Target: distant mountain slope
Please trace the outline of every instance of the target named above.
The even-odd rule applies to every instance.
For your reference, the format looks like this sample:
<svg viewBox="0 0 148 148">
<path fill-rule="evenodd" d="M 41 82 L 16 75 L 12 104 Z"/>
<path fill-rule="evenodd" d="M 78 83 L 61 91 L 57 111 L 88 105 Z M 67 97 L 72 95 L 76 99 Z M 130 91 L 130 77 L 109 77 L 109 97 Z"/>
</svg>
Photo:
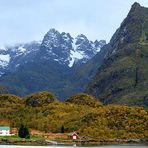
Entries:
<svg viewBox="0 0 148 148">
<path fill-rule="evenodd" d="M 69 82 L 66 88 L 65 86 L 64 89 L 63 89 L 65 93 L 66 95 L 67 93 L 67 97 L 71 95 L 73 95 L 68 93 L 69 89 L 73 92 L 73 94 L 77 93 L 78 92 L 83 92 L 86 88 L 91 79 L 95 76 L 96 73 L 98 68 L 103 64 L 104 58 L 108 52 L 110 48 L 110 44 L 106 45 L 101 49 L 99 53 L 94 56 L 94 57 L 84 64 L 83 64 L 80 66 L 72 73 L 70 79 L 69 77 Z"/>
<path fill-rule="evenodd" d="M 113 36 L 109 44 L 111 47 L 104 61 L 103 65 L 99 68 L 97 73 L 89 85 L 86 91 L 93 95 L 97 97 L 106 104 L 111 103 L 123 104 L 148 106 L 148 8 L 142 7 L 138 3 L 134 3 L 127 17 L 122 23 L 120 27 Z"/>
<path fill-rule="evenodd" d="M 39 91 L 47 90 L 56 94 L 56 96 L 60 98 L 64 98 L 77 92 L 83 90 L 87 84 L 89 79 L 88 77 L 87 83 L 83 79 L 82 75 L 80 80 L 82 85 L 77 88 L 73 88 L 76 86 L 71 82 L 74 73 L 76 77 L 79 77 L 79 74 L 77 72 L 86 63 L 98 53 L 103 54 L 100 52 L 101 48 L 107 43 L 103 40 L 99 41 L 89 41 L 86 36 L 82 34 L 78 35 L 75 39 L 68 33 L 63 32 L 61 33 L 56 30 L 52 28 L 44 35 L 43 41 L 37 42 L 33 42 L 25 44 L 19 44 L 14 46 L 6 47 L 0 50 L 0 86 L 7 88 L 8 91 L 13 94 L 20 95 L 20 96 Z M 79 83 L 79 79 L 77 78 L 77 82 L 73 82 L 75 83 Z M 102 60 L 102 56 L 100 59 Z"/>
</svg>

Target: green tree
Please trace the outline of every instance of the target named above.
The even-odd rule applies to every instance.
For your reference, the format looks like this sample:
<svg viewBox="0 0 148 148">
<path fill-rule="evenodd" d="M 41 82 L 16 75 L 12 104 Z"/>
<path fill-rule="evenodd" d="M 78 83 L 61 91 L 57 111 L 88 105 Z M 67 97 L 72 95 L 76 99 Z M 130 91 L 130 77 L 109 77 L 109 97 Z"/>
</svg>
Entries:
<svg viewBox="0 0 148 148">
<path fill-rule="evenodd" d="M 64 133 L 65 130 L 63 124 L 61 128 L 61 133 Z"/>
<path fill-rule="evenodd" d="M 21 138 L 30 138 L 30 134 L 28 129 L 25 125 L 21 124 L 21 125 L 18 132 L 18 136 Z"/>
</svg>

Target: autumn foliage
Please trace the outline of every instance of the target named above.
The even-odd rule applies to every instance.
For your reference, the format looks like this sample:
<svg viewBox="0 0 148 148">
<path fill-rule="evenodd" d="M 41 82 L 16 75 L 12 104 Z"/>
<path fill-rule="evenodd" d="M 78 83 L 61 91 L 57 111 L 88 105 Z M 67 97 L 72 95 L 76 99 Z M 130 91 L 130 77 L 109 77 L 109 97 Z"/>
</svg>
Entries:
<svg viewBox="0 0 148 148">
<path fill-rule="evenodd" d="M 55 133 L 61 133 L 61 127 L 64 127 L 64 132 L 68 132 L 77 131 L 81 137 L 82 136 L 88 137 L 94 139 L 112 139 L 116 138 L 123 139 L 135 139 L 148 138 L 148 110 L 142 107 L 131 106 L 117 105 L 109 105 L 105 106 L 100 102 L 93 98 L 89 98 L 93 103 L 88 104 L 88 98 L 86 98 L 86 103 L 84 94 L 78 94 L 79 97 L 75 96 L 70 100 L 65 102 L 61 102 L 55 99 L 50 99 L 53 101 L 49 101 L 51 96 L 46 92 L 41 93 L 33 94 L 22 99 L 18 97 L 11 95 L 0 95 L 0 105 L 1 103 L 0 112 L 0 119 L 4 119 L 9 121 L 11 127 L 19 128 L 21 124 L 23 124 L 30 128 L 42 131 L 46 133 L 52 132 Z M 31 99 L 35 100 L 37 99 L 40 105 L 31 105 L 25 102 L 32 100 Z M 78 104 L 78 97 L 83 98 L 84 103 L 82 103 L 82 99 Z M 94 101 L 99 105 L 94 106 Z M 91 97 L 90 95 L 86 97 Z M 37 97 L 38 95 L 41 97 Z M 76 98 L 76 100 L 73 99 Z"/>
</svg>

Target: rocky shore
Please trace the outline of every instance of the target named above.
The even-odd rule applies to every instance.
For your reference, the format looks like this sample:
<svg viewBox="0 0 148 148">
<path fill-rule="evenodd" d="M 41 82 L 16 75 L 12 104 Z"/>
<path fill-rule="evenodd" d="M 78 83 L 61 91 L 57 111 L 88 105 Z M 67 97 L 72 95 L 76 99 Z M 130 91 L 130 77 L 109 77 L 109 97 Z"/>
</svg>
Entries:
<svg viewBox="0 0 148 148">
<path fill-rule="evenodd" d="M 27 139 L 19 140 L 9 140 L 3 139 L 1 140 L 0 141 L 0 145 L 103 145 L 120 144 L 148 144 L 148 140 L 146 139 L 141 140 L 139 139 L 131 139 L 127 140 L 119 139 L 103 140 L 58 140 L 54 141 L 50 140 L 31 140 Z"/>
</svg>

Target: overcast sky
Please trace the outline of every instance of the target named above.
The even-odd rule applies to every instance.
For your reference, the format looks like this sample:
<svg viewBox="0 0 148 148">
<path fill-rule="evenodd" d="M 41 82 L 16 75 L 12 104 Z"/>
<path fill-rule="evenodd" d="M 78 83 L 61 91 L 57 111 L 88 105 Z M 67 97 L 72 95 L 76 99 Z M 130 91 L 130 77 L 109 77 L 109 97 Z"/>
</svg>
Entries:
<svg viewBox="0 0 148 148">
<path fill-rule="evenodd" d="M 81 33 L 86 35 L 90 40 L 100 39 L 104 39 L 108 42 L 115 31 L 120 25 L 123 20 L 127 15 L 127 14 L 135 0 L 0 0 L 0 45 L 11 44 L 22 42 L 27 42 L 35 40 L 41 40 L 45 34 L 50 28 L 54 28 L 62 32 L 69 32 L 74 37 Z M 143 6 L 148 7 L 148 0 L 136 0 Z"/>
</svg>

